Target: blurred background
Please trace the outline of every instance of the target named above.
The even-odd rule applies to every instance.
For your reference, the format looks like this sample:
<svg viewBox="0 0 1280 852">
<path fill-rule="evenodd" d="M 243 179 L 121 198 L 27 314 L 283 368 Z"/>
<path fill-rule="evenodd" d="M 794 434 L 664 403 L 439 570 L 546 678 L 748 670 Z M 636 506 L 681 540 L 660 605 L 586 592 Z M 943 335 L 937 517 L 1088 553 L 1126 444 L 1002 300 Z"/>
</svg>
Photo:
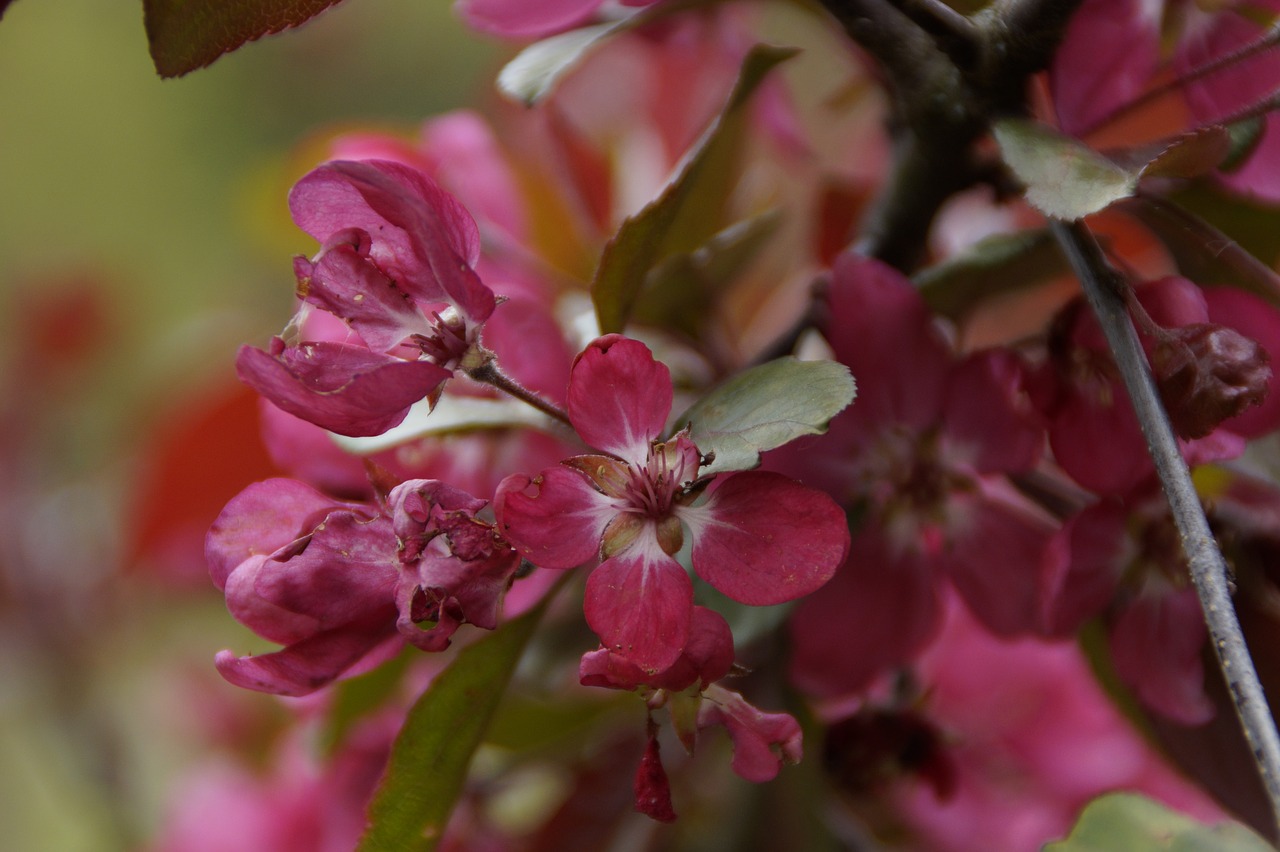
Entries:
<svg viewBox="0 0 1280 852">
<path fill-rule="evenodd" d="M 255 435 L 256 403 L 234 378 L 233 353 L 242 342 L 261 343 L 284 324 L 291 306 L 291 255 L 312 248 L 287 219 L 287 188 L 319 157 L 320 138 L 354 124 L 409 129 L 430 114 L 488 98 L 498 50 L 461 29 L 446 3 L 357 0 L 338 6 L 301 29 L 248 46 L 183 79 L 161 81 L 150 64 L 139 3 L 86 0 L 15 0 L 0 22 L 0 833 L 6 851 L 143 849 L 194 766 L 214 764 L 231 744 L 271 736 L 279 706 L 225 685 L 211 666 L 217 649 L 256 650 L 262 643 L 234 624 L 203 570 L 202 534 L 223 503 L 248 482 L 271 473 Z"/>
</svg>

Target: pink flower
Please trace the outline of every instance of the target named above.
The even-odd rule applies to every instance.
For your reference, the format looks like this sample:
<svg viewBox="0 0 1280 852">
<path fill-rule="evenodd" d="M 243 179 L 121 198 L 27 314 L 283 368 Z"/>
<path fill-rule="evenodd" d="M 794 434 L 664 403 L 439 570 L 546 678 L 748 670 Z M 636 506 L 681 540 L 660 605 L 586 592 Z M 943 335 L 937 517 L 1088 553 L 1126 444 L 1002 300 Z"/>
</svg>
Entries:
<svg viewBox="0 0 1280 852">
<path fill-rule="evenodd" d="M 374 666 L 401 648 L 404 639 L 426 651 L 444 650 L 462 622 L 488 629 L 496 627 L 502 599 L 519 563 L 518 555 L 475 515 L 485 502 L 443 483 L 426 480 L 406 481 L 392 490 L 385 505 L 338 502 L 297 481 L 277 478 L 252 485 L 226 505 L 207 535 L 206 553 L 214 583 L 224 591 L 231 614 L 261 636 L 287 646 L 276 652 L 244 658 L 223 650 L 215 661 L 225 679 L 246 688 L 292 696 L 306 695 L 340 677 Z"/>
<path fill-rule="evenodd" d="M 508 38 L 534 38 L 546 36 L 587 22 L 602 4 L 604 0 L 457 0 L 455 7 L 462 19 L 472 28 Z M 645 6 L 656 0 L 623 0 L 623 6 Z"/>
<path fill-rule="evenodd" d="M 475 348 L 480 327 L 493 311 L 496 298 L 472 270 L 479 256 L 479 239 L 474 220 L 456 200 L 418 170 L 398 163 L 381 161 L 335 162 L 312 171 L 295 186 L 289 200 L 295 222 L 323 245 L 315 259 L 295 258 L 298 293 L 304 304 L 292 326 L 299 327 L 313 306 L 345 321 L 355 341 L 315 341 L 275 338 L 267 351 L 243 347 L 236 365 L 241 378 L 285 411 L 330 430 L 352 436 L 379 434 L 402 421 L 412 403 L 433 394 Z"/>
<path fill-rule="evenodd" d="M 849 559 L 831 583 L 798 606 L 791 617 L 794 679 L 807 690 L 823 696 L 860 690 L 886 669 L 906 663 L 925 646 L 940 624 L 939 593 L 944 580 L 955 586 L 967 604 L 989 628 L 1006 637 L 1036 631 L 1040 558 L 1053 523 L 1013 489 L 1004 475 L 1030 469 L 1041 459 L 1043 430 L 1023 391 L 1024 370 L 1014 352 L 990 349 L 957 359 L 940 333 L 924 300 L 904 276 L 880 262 L 846 253 L 835 264 L 830 292 L 830 318 L 825 330 L 836 355 L 859 380 L 859 402 L 834 420 L 827 435 L 791 445 L 773 463 L 834 495 L 862 518 Z"/>
<path fill-rule="evenodd" d="M 683 547 L 686 527 L 692 538 L 692 568 L 706 581 L 735 600 L 752 605 L 776 604 L 806 595 L 827 581 L 848 551 L 848 533 L 843 513 L 827 496 L 772 472 L 733 473 L 713 488 L 709 478 L 699 478 L 700 453 L 684 431 L 661 443 L 673 397 L 670 374 L 642 343 L 613 334 L 594 341 L 578 357 L 572 369 L 567 400 L 568 415 L 580 437 L 602 453 L 573 457 L 533 478 L 516 474 L 503 481 L 494 500 L 500 529 L 530 561 L 547 568 L 566 569 L 602 557 L 588 581 L 584 614 L 607 648 L 651 674 L 671 666 L 688 643 L 693 609 L 691 579 L 674 557 Z"/>
</svg>

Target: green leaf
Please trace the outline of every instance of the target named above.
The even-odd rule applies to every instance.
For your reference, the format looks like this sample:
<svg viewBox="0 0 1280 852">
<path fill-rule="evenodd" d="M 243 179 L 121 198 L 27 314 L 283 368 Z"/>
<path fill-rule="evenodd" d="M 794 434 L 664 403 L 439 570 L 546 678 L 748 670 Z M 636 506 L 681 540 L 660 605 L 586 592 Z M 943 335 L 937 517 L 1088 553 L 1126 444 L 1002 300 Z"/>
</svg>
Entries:
<svg viewBox="0 0 1280 852">
<path fill-rule="evenodd" d="M 330 755 L 344 740 L 346 735 L 357 723 L 385 705 L 398 691 L 409 662 L 419 653 L 410 647 L 404 650 L 391 660 L 360 676 L 340 681 L 333 689 L 333 699 L 321 737 L 321 747 Z"/>
<path fill-rule="evenodd" d="M 385 774 L 368 809 L 370 823 L 358 846 L 359 852 L 400 852 L 433 850 L 440 839 L 454 805 L 462 789 L 473 753 L 479 746 L 525 646 L 540 619 L 545 603 L 462 650 L 413 705 L 395 742 Z"/>
<path fill-rule="evenodd" d="M 914 277 L 914 282 L 929 305 L 935 312 L 952 319 L 959 319 L 988 298 L 1032 287 L 1069 272 L 1069 267 L 1060 249 L 1047 229 L 995 235 L 985 238 L 957 256 L 923 270 Z"/>
<path fill-rule="evenodd" d="M 693 252 L 677 254 L 667 258 L 651 271 L 645 284 L 644 297 L 635 307 L 635 319 L 643 324 L 677 331 L 695 340 L 700 339 L 702 327 L 717 296 L 723 292 L 750 266 L 782 221 L 778 210 L 770 210 L 725 228 Z"/>
<path fill-rule="evenodd" d="M 1064 135 L 1040 123 L 1023 119 L 1003 119 L 993 124 L 993 131 L 1005 161 L 1026 188 L 1026 199 L 1047 216 L 1067 221 L 1079 219 L 1105 208 L 1116 201 L 1133 195 L 1139 175 L 1114 163 L 1078 140 Z"/>
<path fill-rule="evenodd" d="M 692 438 L 702 454 L 715 453 L 715 459 L 702 471 L 708 473 L 750 469 L 758 465 L 760 452 L 780 446 L 800 436 L 825 432 L 829 421 L 852 402 L 856 393 L 854 380 L 845 366 L 831 361 L 801 361 L 793 357 L 786 357 L 746 370 L 714 389 L 691 407 L 677 423 L 689 424 Z"/>
<path fill-rule="evenodd" d="M 623 331 L 651 270 L 669 256 L 693 251 L 708 241 L 719 229 L 725 203 L 734 182 L 733 176 L 743 135 L 746 103 L 771 69 L 797 52 L 793 49 L 756 45 L 745 58 L 735 86 L 719 118 L 704 135 L 676 177 L 653 202 L 623 222 L 617 234 L 607 243 L 593 279 L 592 294 L 602 334 Z"/>
<path fill-rule="evenodd" d="M 210 64 L 221 56 L 263 36 L 298 26 L 341 0 L 144 0 L 144 20 L 152 58 L 158 73 L 163 77 L 176 77 Z"/>
<path fill-rule="evenodd" d="M 1045 845 L 1044 852 L 1205 852 L 1267 852 L 1273 848 L 1259 836 L 1240 824 L 1227 822 L 1207 826 L 1142 796 L 1128 793 L 1112 793 L 1094 800 L 1086 806 L 1067 839 Z"/>
<path fill-rule="evenodd" d="M 501 69 L 497 78 L 497 86 L 502 93 L 528 106 L 533 106 L 554 89 L 561 77 L 573 68 L 600 42 L 622 28 L 624 24 L 610 23 L 581 28 L 558 34 L 534 43 L 523 50 Z"/>
</svg>

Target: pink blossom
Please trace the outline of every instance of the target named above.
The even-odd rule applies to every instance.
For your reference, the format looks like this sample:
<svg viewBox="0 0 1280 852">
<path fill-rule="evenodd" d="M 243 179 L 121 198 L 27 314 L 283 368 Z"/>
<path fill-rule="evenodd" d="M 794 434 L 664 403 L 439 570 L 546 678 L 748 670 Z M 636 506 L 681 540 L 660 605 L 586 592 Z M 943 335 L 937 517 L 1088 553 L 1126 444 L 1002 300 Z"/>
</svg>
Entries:
<svg viewBox="0 0 1280 852">
<path fill-rule="evenodd" d="M 1010 636 L 1039 630 L 1035 606 L 1041 553 L 1054 526 L 1010 485 L 1003 475 L 1031 469 L 1042 453 L 1042 426 L 1023 393 L 1024 369 L 1015 354 L 1004 350 L 987 350 L 958 360 L 939 332 L 926 305 L 908 280 L 884 264 L 848 253 L 837 260 L 830 289 L 830 318 L 825 329 L 836 355 L 859 379 L 859 402 L 834 420 L 827 435 L 779 451 L 775 464 L 830 492 L 863 517 L 849 559 L 831 583 L 797 607 L 792 617 L 793 677 L 806 689 L 823 696 L 862 689 L 882 670 L 906 663 L 927 644 L 939 624 L 938 594 L 942 580 L 950 581 L 981 620 L 1000 635 Z"/>
<path fill-rule="evenodd" d="M 427 651 L 443 650 L 462 622 L 491 630 L 497 624 L 502 598 L 519 563 L 519 557 L 475 514 L 485 503 L 442 483 L 424 480 L 406 481 L 391 491 L 386 505 L 337 502 L 301 482 L 277 478 L 250 486 L 225 507 L 207 536 L 206 553 L 214 583 L 224 591 L 231 614 L 261 636 L 287 646 L 270 654 L 242 657 L 223 650 L 215 661 L 222 676 L 244 688 L 295 696 L 308 694 L 340 677 L 374 666 L 401 648 L 404 639 Z"/>
<path fill-rule="evenodd" d="M 710 584 L 737 601 L 753 605 L 776 604 L 803 596 L 825 583 L 848 550 L 848 535 L 843 513 L 827 496 L 772 472 L 732 473 L 712 489 L 710 480 L 699 477 L 700 455 L 685 431 L 660 442 L 674 397 L 669 372 L 642 343 L 612 334 L 594 341 L 579 355 L 572 370 L 567 398 L 568 416 L 582 440 L 602 453 L 574 457 L 533 477 L 514 475 L 503 481 L 494 502 L 501 530 L 529 560 L 545 568 L 567 569 L 601 556 L 603 560 L 588 578 L 585 606 L 586 619 L 608 648 L 651 674 L 672 665 L 688 642 L 693 608 L 691 579 L 674 557 L 683 547 L 685 527 L 691 532 L 693 569 Z"/>
<path fill-rule="evenodd" d="M 398 163 L 384 161 L 350 162 L 336 161 L 312 171 L 294 187 L 289 201 L 296 224 L 322 244 L 315 259 L 296 258 L 294 266 L 303 307 L 293 325 L 299 325 L 312 305 L 345 321 L 357 341 L 310 341 L 276 337 L 267 351 L 243 347 L 236 362 L 241 378 L 282 409 L 332 431 L 350 435 L 376 435 L 402 421 L 411 404 L 435 392 L 477 345 L 480 327 L 493 311 L 496 299 L 473 271 L 480 248 L 475 222 L 461 205 L 421 172 Z"/>
</svg>

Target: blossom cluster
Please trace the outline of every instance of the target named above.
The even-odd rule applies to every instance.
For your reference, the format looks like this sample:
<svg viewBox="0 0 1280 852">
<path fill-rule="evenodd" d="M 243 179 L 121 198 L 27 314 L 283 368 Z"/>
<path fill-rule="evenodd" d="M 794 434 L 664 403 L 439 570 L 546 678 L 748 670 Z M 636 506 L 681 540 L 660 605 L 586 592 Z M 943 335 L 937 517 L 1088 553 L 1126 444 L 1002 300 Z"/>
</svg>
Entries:
<svg viewBox="0 0 1280 852">
<path fill-rule="evenodd" d="M 776 700 L 786 687 L 829 732 L 823 750 L 831 781 L 855 802 L 883 795 L 923 838 L 963 832 L 957 803 L 982 803 L 970 826 L 996 824 L 1004 774 L 1035 778 L 1034 824 L 1007 849 L 1063 832 L 1088 797 L 1114 785 L 1145 789 L 1203 817 L 1218 812 L 1140 744 L 1094 686 L 1060 725 L 1122 740 L 1133 771 L 1053 775 L 1064 754 L 1039 752 L 1047 727 L 1022 715 L 1005 730 L 965 709 L 990 704 L 964 685 L 969 676 L 1020 697 L 1059 693 L 1032 675 L 1040 664 L 1075 683 L 1090 677 L 1072 640 L 1079 637 L 1153 725 L 1193 738 L 1225 710 L 1203 663 L 1207 633 L 1137 420 L 1097 321 L 1066 278 L 1025 283 L 974 248 L 974 233 L 1043 228 L 1034 209 L 974 194 L 941 211 L 933 226 L 935 265 L 1007 277 L 959 299 L 860 248 L 830 249 L 831 232 L 856 216 L 882 180 L 883 150 L 845 169 L 813 163 L 823 140 L 785 89 L 758 89 L 752 112 L 728 92 L 720 117 L 668 71 L 691 41 L 713 36 L 707 76 L 751 63 L 736 8 L 658 17 L 652 27 L 626 32 L 533 112 L 505 118 L 523 145 L 518 156 L 473 112 L 432 119 L 415 141 L 370 134 L 334 139 L 331 159 L 303 176 L 289 197 L 293 220 L 319 247 L 293 264 L 298 310 L 266 348 L 243 347 L 236 362 L 240 378 L 264 397 L 264 439 L 286 476 L 251 485 L 227 505 L 207 536 L 207 562 L 234 618 L 283 649 L 255 656 L 217 655 L 222 676 L 245 688 L 298 697 L 385 663 L 407 646 L 438 654 L 573 588 L 595 641 L 577 649 L 579 685 L 638 694 L 648 721 L 635 745 L 634 807 L 660 822 L 676 819 L 657 711 L 690 754 L 706 728 L 724 727 L 733 743 L 732 770 L 750 782 L 768 781 L 801 756 L 802 728 L 792 713 L 760 710 L 747 696 Z M 1146 355 L 1242 589 L 1242 605 L 1266 609 L 1280 493 L 1248 463 L 1247 449 L 1280 425 L 1269 360 L 1280 348 L 1276 295 L 1192 277 L 1157 232 L 1105 211 L 1093 221 L 1132 280 L 1126 297 Z M 1157 54 L 1154 3 L 1088 1 L 1067 30 L 1048 82 L 1060 129 L 1087 137 L 1112 122 L 1168 66 L 1191 67 L 1208 44 L 1234 46 L 1256 33 L 1233 16 L 1190 15 L 1172 59 Z M 686 193 L 730 113 L 770 147 L 749 182 L 693 209 L 732 220 L 696 239 L 654 223 L 685 221 L 671 199 Z M 619 10 L 598 0 L 546 3 L 463 0 L 462 18 L 490 34 L 527 39 L 616 18 Z M 1246 105 L 1217 82 L 1185 86 L 1189 117 L 1216 121 Z M 592 83 L 611 57 L 642 72 L 651 99 Z M 783 234 L 777 254 L 752 254 L 771 238 L 763 208 L 774 201 L 805 227 Z M 857 393 L 823 401 L 805 386 L 828 368 L 857 380 Z M 634 289 L 613 292 L 593 269 L 629 251 Z M 783 388 L 758 378 L 781 355 L 796 378 Z M 1204 178 L 1226 194 L 1252 180 L 1240 170 Z M 1125 70 L 1102 81 L 1089 53 L 1101 48 Z M 1273 156 L 1264 136 L 1245 168 L 1263 169 Z M 956 736 L 984 737 L 984 756 Z M 577 606 L 552 617 L 576 624 Z"/>
</svg>

